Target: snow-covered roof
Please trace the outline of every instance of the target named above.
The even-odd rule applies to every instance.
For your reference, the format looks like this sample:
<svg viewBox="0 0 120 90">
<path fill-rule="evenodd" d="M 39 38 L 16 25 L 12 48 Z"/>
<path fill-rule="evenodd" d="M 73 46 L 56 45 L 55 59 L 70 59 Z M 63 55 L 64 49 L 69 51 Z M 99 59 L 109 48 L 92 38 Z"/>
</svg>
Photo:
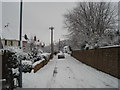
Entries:
<svg viewBox="0 0 120 90">
<path fill-rule="evenodd" d="M 9 40 L 18 41 L 20 40 L 14 39 L 10 39 L 4 38 L 1 40 Z"/>
<path fill-rule="evenodd" d="M 10 38 L 12 39 L 8 38 L 4 38 L 1 40 L 9 40 L 18 41 L 20 40 L 14 39 Z M 23 37 L 22 37 L 22 41 L 28 41 Z"/>
</svg>

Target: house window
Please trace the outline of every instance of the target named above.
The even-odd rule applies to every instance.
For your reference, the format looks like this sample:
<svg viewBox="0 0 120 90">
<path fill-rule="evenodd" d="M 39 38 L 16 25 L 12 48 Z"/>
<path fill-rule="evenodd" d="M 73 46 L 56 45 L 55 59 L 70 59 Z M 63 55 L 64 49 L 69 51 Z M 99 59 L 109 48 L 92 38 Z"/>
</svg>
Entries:
<svg viewBox="0 0 120 90">
<path fill-rule="evenodd" d="M 7 40 L 5 40 L 5 45 L 7 45 Z"/>
<path fill-rule="evenodd" d="M 13 41 L 11 41 L 11 46 L 13 46 Z"/>
</svg>

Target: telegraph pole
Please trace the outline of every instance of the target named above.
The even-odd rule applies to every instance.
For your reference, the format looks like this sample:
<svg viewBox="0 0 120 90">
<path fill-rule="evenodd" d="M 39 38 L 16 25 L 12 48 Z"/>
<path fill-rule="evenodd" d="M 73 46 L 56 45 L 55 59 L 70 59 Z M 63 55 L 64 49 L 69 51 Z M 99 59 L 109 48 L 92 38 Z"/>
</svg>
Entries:
<svg viewBox="0 0 120 90">
<path fill-rule="evenodd" d="M 51 54 L 53 58 L 54 49 L 53 38 L 53 31 L 54 27 L 53 28 L 52 26 L 48 28 L 51 30 Z"/>
<path fill-rule="evenodd" d="M 22 46 L 22 0 L 21 0 L 20 5 L 20 27 L 19 40 L 19 45 L 21 49 Z"/>
<path fill-rule="evenodd" d="M 23 5 L 22 1 L 23 0 L 21 0 L 20 5 L 20 28 L 19 41 L 19 46 L 21 50 L 22 47 L 22 3 Z M 23 88 L 22 87 L 22 60 L 20 60 L 19 71 L 20 72 L 19 77 L 19 87 Z"/>
</svg>

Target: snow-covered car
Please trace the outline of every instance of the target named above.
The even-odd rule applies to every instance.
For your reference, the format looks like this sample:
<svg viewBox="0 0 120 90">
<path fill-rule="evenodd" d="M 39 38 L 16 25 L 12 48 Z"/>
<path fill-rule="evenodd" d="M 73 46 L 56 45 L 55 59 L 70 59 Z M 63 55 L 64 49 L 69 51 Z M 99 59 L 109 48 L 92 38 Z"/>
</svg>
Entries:
<svg viewBox="0 0 120 90">
<path fill-rule="evenodd" d="M 63 52 L 59 52 L 61 53 L 58 53 L 58 59 L 65 58 L 65 54 Z"/>
<path fill-rule="evenodd" d="M 30 73 L 32 69 L 32 62 L 27 60 L 22 60 L 22 71 L 26 73 L 27 72 L 29 72 Z"/>
</svg>

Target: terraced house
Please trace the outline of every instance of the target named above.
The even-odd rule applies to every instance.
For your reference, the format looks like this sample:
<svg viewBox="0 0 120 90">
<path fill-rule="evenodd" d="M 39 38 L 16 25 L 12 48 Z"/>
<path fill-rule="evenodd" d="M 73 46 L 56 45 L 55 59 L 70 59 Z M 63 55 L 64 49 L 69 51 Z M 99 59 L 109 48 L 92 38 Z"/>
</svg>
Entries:
<svg viewBox="0 0 120 90">
<path fill-rule="evenodd" d="M 4 48 L 3 47 L 1 40 L 1 37 L 0 39 L 0 49 Z"/>
<path fill-rule="evenodd" d="M 14 47 L 19 46 L 19 40 L 11 39 L 3 39 L 1 40 L 3 47 L 12 46 L 16 46 Z M 22 47 L 25 48 L 27 43 L 27 41 L 23 40 L 22 43 Z"/>
</svg>

